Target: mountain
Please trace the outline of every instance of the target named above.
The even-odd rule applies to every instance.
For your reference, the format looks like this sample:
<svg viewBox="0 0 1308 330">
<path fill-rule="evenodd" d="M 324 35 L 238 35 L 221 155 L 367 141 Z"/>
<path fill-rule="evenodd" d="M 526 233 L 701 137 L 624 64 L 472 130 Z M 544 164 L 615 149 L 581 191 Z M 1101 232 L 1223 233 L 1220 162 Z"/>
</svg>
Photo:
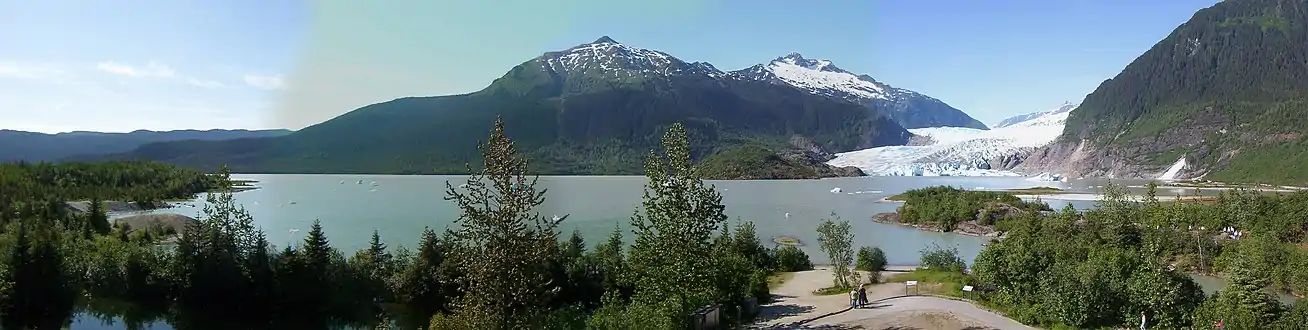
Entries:
<svg viewBox="0 0 1308 330">
<path fill-rule="evenodd" d="M 793 86 L 817 94 L 849 101 L 882 110 L 885 114 L 905 128 L 947 127 L 966 127 L 987 130 L 985 125 L 961 111 L 939 100 L 907 89 L 897 88 L 877 81 L 866 75 L 858 75 L 839 68 L 828 60 L 807 59 L 798 53 L 792 53 L 786 56 L 777 58 L 768 63 L 759 64 L 732 73 L 753 80 L 765 81 Z"/>
<path fill-rule="evenodd" d="M 1057 108 L 1051 110 L 1022 114 L 1007 118 L 994 125 L 993 128 L 1001 128 L 1011 126 L 1015 124 L 1023 122 L 1039 117 L 1045 116 L 1051 114 L 1055 114 L 1069 112 L 1077 107 L 1079 105 L 1070 101 L 1064 103 Z"/>
<path fill-rule="evenodd" d="M 880 147 L 838 154 L 828 164 L 834 166 L 852 166 L 860 168 L 869 175 L 908 176 L 1015 176 L 1020 175 L 1009 170 L 1023 162 L 1028 155 L 1057 138 L 1064 129 L 1065 121 L 1076 105 L 1063 104 L 1059 108 L 1012 117 L 1026 119 L 989 130 L 954 127 L 921 128 L 909 130 L 925 142 L 917 145 Z"/>
<path fill-rule="evenodd" d="M 480 163 L 477 142 L 485 137 L 496 117 L 503 118 L 508 134 L 540 174 L 640 174 L 641 163 L 650 150 L 659 149 L 659 139 L 673 122 L 685 124 L 696 160 L 735 146 L 754 145 L 775 150 L 789 149 L 788 142 L 796 135 L 810 140 L 826 151 L 844 151 L 905 143 L 911 134 L 893 121 L 879 115 L 880 110 L 832 99 L 790 86 L 742 78 L 701 62 L 686 62 L 663 52 L 628 46 L 606 37 L 564 50 L 549 52 L 515 66 L 482 90 L 467 94 L 431 97 L 411 97 L 370 105 L 282 137 L 214 142 L 193 141 L 152 144 L 110 158 L 145 158 L 209 170 L 224 163 L 236 172 L 285 173 L 465 173 L 465 163 Z"/>
<path fill-rule="evenodd" d="M 1308 132 L 1308 0 L 1227 0 L 1201 10 L 1124 68 L 1117 76 L 1100 84 L 1068 118 L 1068 124 L 1059 139 L 1034 155 L 1023 167 L 1076 175 L 1139 178 L 1156 178 L 1176 164 L 1183 164 L 1174 177 L 1180 179 L 1199 178 L 1233 182 L 1308 183 L 1308 143 L 1303 132 Z"/>
<path fill-rule="evenodd" d="M 128 133 L 108 133 L 79 131 L 53 134 L 7 130 L 0 130 L 0 162 L 27 161 L 32 162 L 53 161 L 76 155 L 100 155 L 126 152 L 148 143 L 189 140 L 224 140 L 247 138 L 279 136 L 292 133 L 288 130 L 216 130 L 192 130 L 158 131 L 139 130 Z"/>
</svg>

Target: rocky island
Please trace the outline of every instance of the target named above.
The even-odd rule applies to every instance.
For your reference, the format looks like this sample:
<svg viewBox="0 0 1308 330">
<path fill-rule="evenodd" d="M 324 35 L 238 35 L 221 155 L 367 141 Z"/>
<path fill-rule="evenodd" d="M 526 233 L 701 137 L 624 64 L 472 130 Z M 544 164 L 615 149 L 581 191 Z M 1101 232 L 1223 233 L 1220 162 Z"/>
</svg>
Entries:
<svg viewBox="0 0 1308 330">
<path fill-rule="evenodd" d="M 1007 222 L 1024 216 L 1038 214 L 1044 211 L 1052 211 L 1046 203 L 1025 201 L 1010 192 L 988 191 L 971 191 L 945 186 L 938 186 L 912 190 L 886 199 L 893 200 L 901 200 L 905 203 L 894 212 L 880 213 L 872 216 L 872 220 L 878 222 L 904 225 L 928 231 L 949 232 L 973 236 L 994 237 L 1003 236 Z"/>
</svg>

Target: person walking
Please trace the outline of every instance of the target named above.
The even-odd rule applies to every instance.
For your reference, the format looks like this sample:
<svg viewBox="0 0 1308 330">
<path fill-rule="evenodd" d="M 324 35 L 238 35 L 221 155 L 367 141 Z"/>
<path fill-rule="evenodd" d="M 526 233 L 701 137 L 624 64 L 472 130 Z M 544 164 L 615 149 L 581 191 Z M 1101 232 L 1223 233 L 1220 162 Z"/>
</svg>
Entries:
<svg viewBox="0 0 1308 330">
<path fill-rule="evenodd" d="M 866 288 L 864 286 L 860 286 L 858 290 L 858 304 L 860 308 L 864 307 L 868 304 L 868 300 Z"/>
<path fill-rule="evenodd" d="M 851 309 L 857 308 L 858 298 L 857 294 L 857 290 L 851 289 L 850 296 L 850 303 Z"/>
</svg>

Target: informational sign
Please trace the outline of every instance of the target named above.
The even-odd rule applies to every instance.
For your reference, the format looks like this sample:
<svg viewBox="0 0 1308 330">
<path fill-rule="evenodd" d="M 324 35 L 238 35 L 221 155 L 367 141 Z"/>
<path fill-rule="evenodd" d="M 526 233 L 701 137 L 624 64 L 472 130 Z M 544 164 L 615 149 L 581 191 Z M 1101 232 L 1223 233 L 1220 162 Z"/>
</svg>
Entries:
<svg viewBox="0 0 1308 330">
<path fill-rule="evenodd" d="M 918 281 L 907 281 L 906 284 L 908 286 L 916 286 L 918 283 Z"/>
<path fill-rule="evenodd" d="M 964 286 L 962 289 L 963 291 L 967 292 L 971 292 L 975 289 L 974 288 L 973 286 Z"/>
</svg>

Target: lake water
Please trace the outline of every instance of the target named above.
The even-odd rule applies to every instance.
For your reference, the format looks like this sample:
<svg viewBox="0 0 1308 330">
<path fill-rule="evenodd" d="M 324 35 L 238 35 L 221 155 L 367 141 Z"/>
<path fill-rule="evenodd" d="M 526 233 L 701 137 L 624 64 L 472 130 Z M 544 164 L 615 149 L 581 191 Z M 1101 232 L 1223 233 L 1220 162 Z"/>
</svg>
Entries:
<svg viewBox="0 0 1308 330">
<path fill-rule="evenodd" d="M 391 246 L 415 246 L 424 227 L 440 230 L 453 225 L 459 214 L 454 204 L 443 199 L 447 181 L 456 186 L 464 182 L 465 176 L 315 175 L 232 175 L 237 179 L 257 180 L 259 189 L 238 193 L 235 197 L 252 215 L 274 245 L 281 246 L 301 240 L 314 220 L 320 221 L 334 246 L 349 253 L 365 247 L 374 229 Z M 753 220 L 762 241 L 781 235 L 798 237 L 815 263 L 825 263 L 826 259 L 816 246 L 816 226 L 833 212 L 853 225 L 856 246 L 881 246 L 891 265 L 915 265 L 919 258 L 919 251 L 932 244 L 957 248 L 965 260 L 972 260 L 988 239 L 961 235 L 927 232 L 901 226 L 876 223 L 869 219 L 875 213 L 893 211 L 900 204 L 879 202 L 882 198 L 915 188 L 944 185 L 967 188 L 1004 189 L 1040 186 L 1077 186 L 1007 177 L 860 177 L 816 180 L 710 181 L 721 193 L 731 220 Z M 546 202 L 537 209 L 544 216 L 569 215 L 560 228 L 565 234 L 578 229 L 589 245 L 606 239 L 616 226 L 621 227 L 627 240 L 631 239 L 629 220 L 641 200 L 645 178 L 638 176 L 570 176 L 566 177 L 541 177 L 537 187 L 547 189 Z M 153 211 L 197 216 L 202 203 L 191 203 L 182 207 Z M 1093 206 L 1091 201 L 1050 201 L 1051 207 L 1060 208 L 1067 202 L 1082 208 Z"/>
</svg>

